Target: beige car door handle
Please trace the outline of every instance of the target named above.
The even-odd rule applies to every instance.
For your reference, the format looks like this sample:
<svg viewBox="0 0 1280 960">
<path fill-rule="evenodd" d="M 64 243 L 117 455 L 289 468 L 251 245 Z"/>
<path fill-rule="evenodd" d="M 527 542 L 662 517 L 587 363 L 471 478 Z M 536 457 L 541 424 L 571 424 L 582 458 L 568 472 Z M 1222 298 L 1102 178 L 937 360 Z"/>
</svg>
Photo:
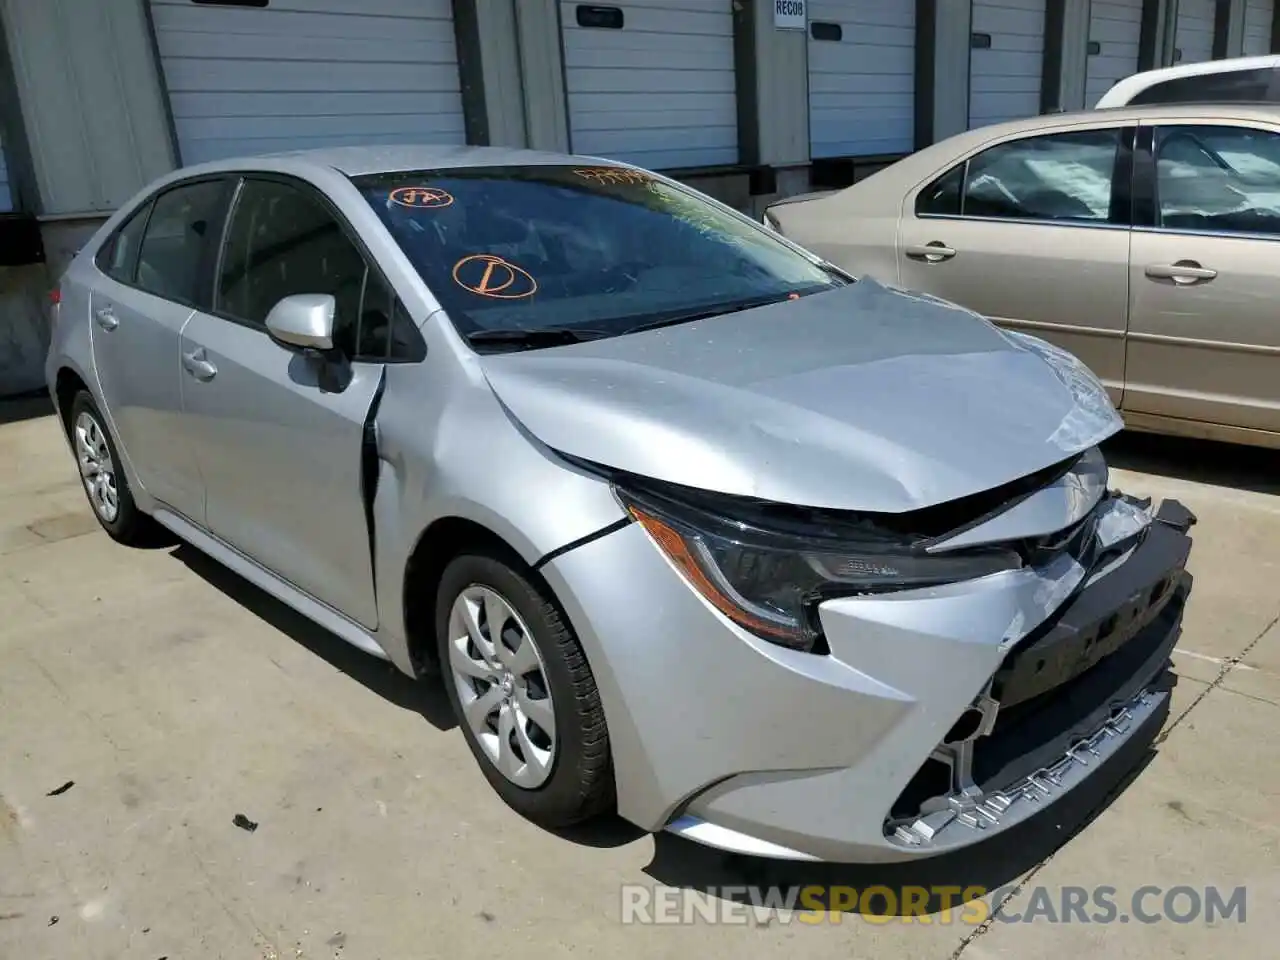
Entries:
<svg viewBox="0 0 1280 960">
<path fill-rule="evenodd" d="M 1217 275 L 1217 270 L 1202 267 L 1197 261 L 1184 260 L 1169 264 L 1158 264 L 1148 265 L 1145 269 L 1145 274 L 1148 278 L 1170 280 L 1179 285 L 1189 285 L 1214 279 Z"/>
<path fill-rule="evenodd" d="M 921 245 L 912 245 L 905 248 L 905 254 L 910 258 L 931 263 L 942 262 L 956 256 L 957 251 L 938 241 L 934 241 Z"/>
</svg>

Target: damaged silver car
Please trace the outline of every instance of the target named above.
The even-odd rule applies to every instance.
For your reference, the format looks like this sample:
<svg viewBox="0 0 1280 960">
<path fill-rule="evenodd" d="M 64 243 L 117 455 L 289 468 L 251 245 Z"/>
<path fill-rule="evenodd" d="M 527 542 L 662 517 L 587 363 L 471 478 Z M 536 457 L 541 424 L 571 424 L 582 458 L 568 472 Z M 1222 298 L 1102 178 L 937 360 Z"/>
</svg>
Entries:
<svg viewBox="0 0 1280 960">
<path fill-rule="evenodd" d="M 207 164 L 174 173 L 140 193 L 104 226 L 62 277 L 46 373 L 92 508 L 109 535 L 126 544 L 175 533 L 346 640 L 415 677 L 440 677 L 482 772 L 508 805 L 542 825 L 571 824 L 612 808 L 647 831 L 667 830 L 721 849 L 800 860 L 889 861 L 938 855 L 1009 829 L 1109 767 L 1103 761 L 1150 737 L 1169 701 L 1168 661 L 1188 594 L 1189 512 L 1113 492 L 1099 444 L 1122 428 L 1103 387 L 1072 355 L 946 302 L 851 277 L 738 213 L 658 174 L 598 159 L 484 148 L 342 149 Z"/>
</svg>

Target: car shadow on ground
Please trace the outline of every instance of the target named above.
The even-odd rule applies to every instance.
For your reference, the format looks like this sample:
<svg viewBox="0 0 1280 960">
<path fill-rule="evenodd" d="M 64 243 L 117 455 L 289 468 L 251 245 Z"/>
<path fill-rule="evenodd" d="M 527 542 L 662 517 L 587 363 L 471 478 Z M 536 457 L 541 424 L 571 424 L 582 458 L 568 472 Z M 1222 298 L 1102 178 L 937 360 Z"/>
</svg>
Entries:
<svg viewBox="0 0 1280 960">
<path fill-rule="evenodd" d="M 14 396 L 0 398 L 0 426 L 48 416 L 55 412 L 53 405 L 48 393 L 44 391 L 34 391 Z"/>
<path fill-rule="evenodd" d="M 275 628 L 382 698 L 402 708 L 416 712 L 438 729 L 444 731 L 453 729 L 457 723 L 440 680 L 415 681 L 388 662 L 363 652 L 295 611 L 282 602 L 188 544 L 176 546 L 171 555 L 208 583 Z"/>
<path fill-rule="evenodd" d="M 1273 495 L 1280 494 L 1280 450 L 1229 444 L 1216 441 L 1173 437 L 1126 430 L 1102 445 L 1109 465 L 1115 468 L 1170 478 Z"/>
<path fill-rule="evenodd" d="M 1053 805 L 1019 825 L 965 850 L 914 862 L 887 864 L 832 864 L 772 860 L 724 853 L 669 834 L 655 835 L 653 859 L 643 872 L 660 884 L 699 892 L 715 888 L 715 896 L 758 907 L 766 905 L 770 890 L 780 889 L 784 899 L 788 891 L 812 888 L 794 908 L 887 917 L 907 916 L 922 909 L 929 915 L 1019 883 L 1020 879 L 1093 822 L 1141 773 L 1156 756 L 1154 742 L 1168 718 L 1168 703 L 1089 779 Z M 873 887 L 890 893 L 863 898 L 863 893 Z M 922 890 L 913 903 L 904 892 L 909 889 Z"/>
</svg>

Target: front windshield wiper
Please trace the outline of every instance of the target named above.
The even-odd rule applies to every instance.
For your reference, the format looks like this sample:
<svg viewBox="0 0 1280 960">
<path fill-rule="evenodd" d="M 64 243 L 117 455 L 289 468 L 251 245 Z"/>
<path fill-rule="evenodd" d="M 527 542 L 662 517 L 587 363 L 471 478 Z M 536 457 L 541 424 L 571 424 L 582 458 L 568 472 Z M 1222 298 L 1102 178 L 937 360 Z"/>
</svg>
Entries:
<svg viewBox="0 0 1280 960">
<path fill-rule="evenodd" d="M 636 326 L 628 328 L 627 332 L 631 333 L 697 321 L 783 302 L 794 298 L 789 294 L 777 294 L 724 304 L 720 304 L 690 311 L 673 313 L 657 316 Z"/>
<path fill-rule="evenodd" d="M 467 335 L 468 341 L 474 344 L 509 345 L 518 347 L 537 348 L 564 345 L 598 339 L 608 335 L 602 331 L 566 328 L 512 329 L 490 329 L 477 331 Z"/>
</svg>

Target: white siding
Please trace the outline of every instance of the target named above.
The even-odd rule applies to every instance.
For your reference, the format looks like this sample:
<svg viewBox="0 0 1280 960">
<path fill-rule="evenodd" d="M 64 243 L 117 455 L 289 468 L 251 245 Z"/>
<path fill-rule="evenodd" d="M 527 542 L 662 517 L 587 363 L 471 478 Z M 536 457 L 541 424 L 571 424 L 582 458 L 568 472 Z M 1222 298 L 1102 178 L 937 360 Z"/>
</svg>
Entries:
<svg viewBox="0 0 1280 960">
<path fill-rule="evenodd" d="M 991 35 L 991 48 L 971 50 L 969 124 L 970 129 L 993 123 L 1040 114 L 1044 48 L 1045 0 L 972 0 L 972 32 Z"/>
<path fill-rule="evenodd" d="M 1085 108 L 1092 108 L 1106 91 L 1117 81 L 1138 72 L 1138 66 L 1143 0 L 1091 0 L 1089 40 L 1100 44 L 1100 53 L 1088 55 L 1085 98 Z"/>
<path fill-rule="evenodd" d="M 1246 0 L 1243 42 L 1243 56 L 1264 55 L 1271 53 L 1272 26 L 1274 13 L 1274 0 Z"/>
<path fill-rule="evenodd" d="M 197 6 L 186 0 L 150 0 L 158 44 L 184 164 L 232 156 L 332 145 L 403 143 L 464 144 L 465 135 L 451 0 L 273 0 L 268 8 Z"/>
<path fill-rule="evenodd" d="M 571 147 L 574 152 L 622 160 L 654 169 L 672 169 L 737 163 L 738 141 L 731 1 L 727 0 L 633 0 L 610 4 L 624 11 L 623 29 L 583 28 L 577 23 L 575 2 L 561 1 L 561 19 Z"/>
<path fill-rule="evenodd" d="M 914 147 L 915 0 L 809 0 L 808 20 L 841 24 L 842 38 L 839 42 L 808 39 L 809 104 L 811 151 L 812 157 L 863 156 L 909 153 Z"/>
<path fill-rule="evenodd" d="M 1213 46 L 1216 4 L 1214 0 L 1179 0 L 1175 36 L 1175 62 L 1182 64 L 1208 61 L 1213 58 Z"/>
<path fill-rule="evenodd" d="M 0 145 L 0 213 L 12 211 L 12 199 L 9 186 L 6 161 L 2 145 Z"/>
</svg>

